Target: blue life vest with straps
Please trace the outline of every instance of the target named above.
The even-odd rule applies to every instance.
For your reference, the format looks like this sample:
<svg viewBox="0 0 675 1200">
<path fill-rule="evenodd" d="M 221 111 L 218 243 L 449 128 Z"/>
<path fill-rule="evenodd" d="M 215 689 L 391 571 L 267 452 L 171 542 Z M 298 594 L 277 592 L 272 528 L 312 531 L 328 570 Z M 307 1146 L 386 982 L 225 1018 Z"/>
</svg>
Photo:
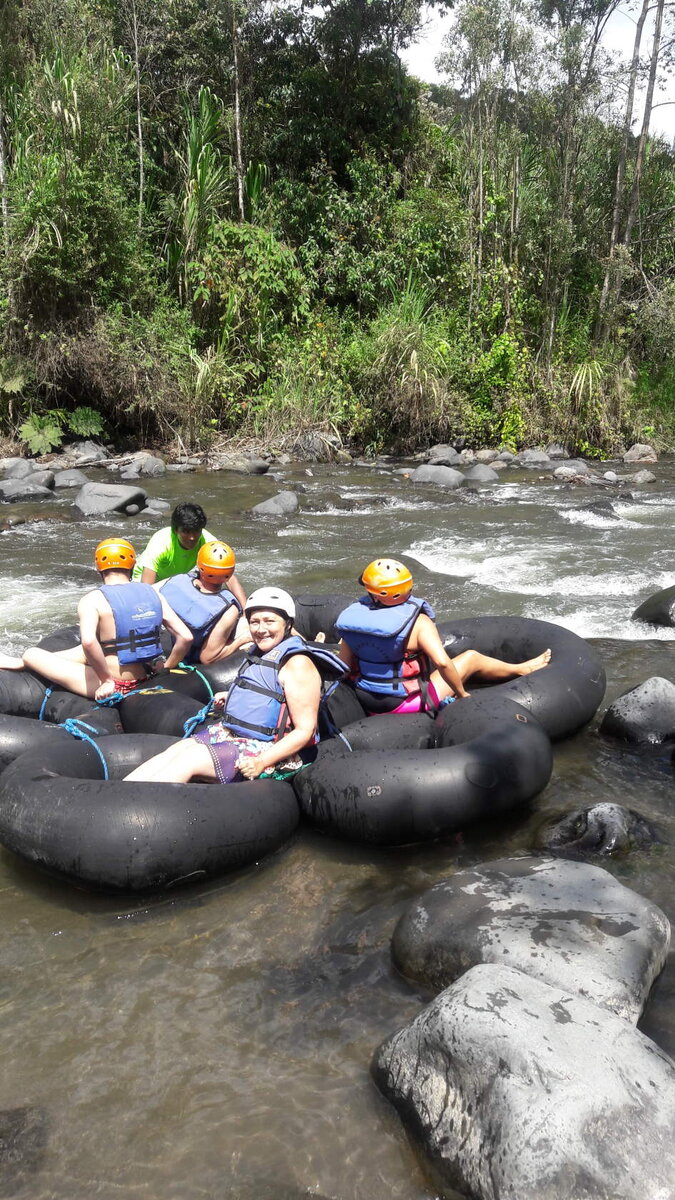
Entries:
<svg viewBox="0 0 675 1200">
<path fill-rule="evenodd" d="M 255 651 L 248 655 L 229 691 L 222 716 L 222 722 L 232 732 L 240 736 L 273 742 L 279 740 L 291 727 L 285 696 L 278 677 L 280 668 L 294 655 L 303 654 L 309 657 L 317 668 L 323 680 L 331 679 L 338 681 L 346 675 L 347 668 L 336 655 L 320 647 L 308 645 L 302 637 L 292 634 L 263 656 Z"/>
<path fill-rule="evenodd" d="M 419 615 L 423 613 L 433 620 L 436 614 L 426 600 L 411 596 L 403 603 L 392 606 L 380 605 L 367 595 L 353 603 L 340 614 L 335 624 L 336 629 L 358 661 L 358 671 L 354 681 L 357 687 L 376 694 L 400 696 L 402 700 L 408 695 L 419 691 L 419 680 L 428 677 L 428 664 L 424 655 L 417 652 L 409 653 L 406 648 L 412 629 Z"/>
<path fill-rule="evenodd" d="M 126 665 L 156 658 L 164 653 L 160 642 L 160 633 L 163 617 L 160 599 L 151 585 L 138 582 L 131 582 L 124 585 L 101 585 L 100 590 L 109 604 L 113 614 L 115 626 L 115 638 L 101 643 L 104 653 L 116 654 L 120 664 Z"/>
<path fill-rule="evenodd" d="M 193 641 L 186 658 L 187 663 L 198 662 L 202 645 L 213 628 L 228 609 L 234 604 L 240 614 L 242 610 L 240 603 L 226 587 L 215 593 L 203 592 L 193 585 L 199 571 L 195 570 L 171 577 L 162 587 L 161 593 L 169 605 L 188 627 L 193 635 Z"/>
</svg>

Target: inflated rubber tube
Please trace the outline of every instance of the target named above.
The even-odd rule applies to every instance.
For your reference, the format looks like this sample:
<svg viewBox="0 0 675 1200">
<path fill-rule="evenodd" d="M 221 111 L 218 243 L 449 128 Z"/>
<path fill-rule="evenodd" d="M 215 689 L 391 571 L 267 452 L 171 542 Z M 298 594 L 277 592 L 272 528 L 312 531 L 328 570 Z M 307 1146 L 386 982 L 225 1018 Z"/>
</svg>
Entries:
<svg viewBox="0 0 675 1200">
<path fill-rule="evenodd" d="M 184 737 L 186 723 L 200 713 L 204 705 L 190 696 L 162 688 L 152 681 L 146 687 L 130 693 L 119 702 L 119 712 L 124 731 L 128 734 L 159 734 L 175 738 Z"/>
<path fill-rule="evenodd" d="M 295 596 L 296 614 L 294 626 L 301 635 L 310 641 L 316 638 L 319 633 L 324 633 L 326 642 L 337 642 L 339 636 L 335 628 L 335 623 L 340 613 L 354 601 L 355 597 L 345 594 L 303 595 Z"/>
<path fill-rule="evenodd" d="M 630 619 L 648 623 L 658 626 L 675 627 L 675 586 L 671 586 L 652 595 L 634 610 Z"/>
<path fill-rule="evenodd" d="M 117 709 L 113 706 L 105 709 L 84 697 L 57 686 L 48 684 L 45 680 L 29 671 L 1 671 L 0 676 L 0 713 L 24 719 L 29 718 L 50 724 L 60 724 L 71 717 L 95 724 L 98 732 L 110 734 L 121 731 L 122 727 Z"/>
<path fill-rule="evenodd" d="M 545 668 L 524 676 L 489 686 L 489 691 L 509 698 L 521 705 L 533 715 L 553 740 L 568 736 L 587 723 L 595 713 L 604 695 L 606 678 L 601 659 L 594 649 L 574 633 L 555 624 L 537 620 L 507 616 L 474 618 L 443 624 L 439 629 L 448 653 L 454 657 L 466 649 L 476 649 L 487 655 L 511 662 L 526 661 L 550 647 L 552 655 L 550 664 Z M 470 692 L 473 686 L 471 679 L 466 686 Z"/>
<path fill-rule="evenodd" d="M 436 738 L 443 744 L 431 749 L 391 749 L 392 721 L 399 722 L 403 739 L 410 717 L 370 717 L 365 735 L 373 748 L 350 753 L 336 746 L 325 749 L 316 762 L 299 773 L 292 782 L 303 813 L 317 829 L 349 840 L 383 845 L 406 844 L 445 837 L 476 822 L 524 805 L 547 785 L 553 765 L 550 739 L 532 715 L 503 695 L 485 693 L 448 706 L 437 721 Z M 419 723 L 412 737 L 426 736 Z M 384 738 L 385 749 L 375 749 L 380 737 Z M 342 732 L 349 741 L 350 726 Z"/>
<path fill-rule="evenodd" d="M 2 714 L 0 718 L 0 770 L 4 768 L 18 757 L 30 751 L 34 756 L 34 761 L 38 763 L 43 752 L 55 745 L 60 745 L 63 741 L 68 739 L 70 735 L 55 725 L 38 722 L 33 718 L 22 717 Z"/>
<path fill-rule="evenodd" d="M 125 773 L 175 741 L 154 735 L 132 736 L 118 735 L 96 743 L 106 760 L 109 779 L 104 781 L 102 761 L 93 745 L 80 742 L 55 745 L 41 753 L 39 766 L 32 752 L 17 759 L 0 775 L 0 843 L 25 860 L 61 878 L 92 889 L 129 892 L 161 889 L 213 877 L 251 864 L 282 846 L 295 830 L 299 817 L 297 803 L 289 783 L 257 780 L 227 785 L 132 783 L 121 782 Z"/>
</svg>

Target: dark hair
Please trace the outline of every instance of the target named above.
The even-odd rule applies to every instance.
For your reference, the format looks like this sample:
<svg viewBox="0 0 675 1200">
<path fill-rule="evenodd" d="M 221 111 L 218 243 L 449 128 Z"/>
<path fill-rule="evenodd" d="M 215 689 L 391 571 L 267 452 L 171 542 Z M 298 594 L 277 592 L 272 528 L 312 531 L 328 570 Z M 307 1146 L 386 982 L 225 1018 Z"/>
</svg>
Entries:
<svg viewBox="0 0 675 1200">
<path fill-rule="evenodd" d="M 182 502 L 175 506 L 171 516 L 171 526 L 174 532 L 180 530 L 191 533 L 200 531 L 206 526 L 207 518 L 203 508 L 198 504 L 187 502 Z"/>
</svg>

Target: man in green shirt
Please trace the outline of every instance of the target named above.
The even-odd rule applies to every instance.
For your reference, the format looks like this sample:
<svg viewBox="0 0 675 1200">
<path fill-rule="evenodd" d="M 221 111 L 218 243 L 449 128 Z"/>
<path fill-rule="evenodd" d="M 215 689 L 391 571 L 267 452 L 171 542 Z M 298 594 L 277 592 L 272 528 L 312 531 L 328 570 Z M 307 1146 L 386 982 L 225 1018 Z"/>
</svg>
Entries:
<svg viewBox="0 0 675 1200">
<path fill-rule="evenodd" d="M 187 573 L 195 568 L 198 553 L 202 546 L 217 539 L 206 528 L 206 514 L 200 505 L 183 501 L 175 507 L 172 513 L 170 526 L 160 530 L 152 536 L 136 563 L 132 579 L 151 584 L 181 574 Z M 233 574 L 228 581 L 229 589 L 244 608 L 247 593 Z"/>
</svg>

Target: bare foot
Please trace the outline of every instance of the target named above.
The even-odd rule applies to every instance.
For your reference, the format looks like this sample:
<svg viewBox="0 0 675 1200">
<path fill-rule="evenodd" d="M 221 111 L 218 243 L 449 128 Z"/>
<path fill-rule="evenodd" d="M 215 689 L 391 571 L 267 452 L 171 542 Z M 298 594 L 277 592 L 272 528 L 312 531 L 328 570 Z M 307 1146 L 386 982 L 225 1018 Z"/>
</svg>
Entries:
<svg viewBox="0 0 675 1200">
<path fill-rule="evenodd" d="M 547 648 L 542 654 L 523 663 L 519 664 L 518 675 L 526 675 L 532 673 L 549 665 L 551 658 L 551 650 Z"/>
<path fill-rule="evenodd" d="M 0 669 L 7 670 L 22 670 L 24 667 L 23 659 L 19 657 L 14 657 L 0 653 Z"/>
</svg>

